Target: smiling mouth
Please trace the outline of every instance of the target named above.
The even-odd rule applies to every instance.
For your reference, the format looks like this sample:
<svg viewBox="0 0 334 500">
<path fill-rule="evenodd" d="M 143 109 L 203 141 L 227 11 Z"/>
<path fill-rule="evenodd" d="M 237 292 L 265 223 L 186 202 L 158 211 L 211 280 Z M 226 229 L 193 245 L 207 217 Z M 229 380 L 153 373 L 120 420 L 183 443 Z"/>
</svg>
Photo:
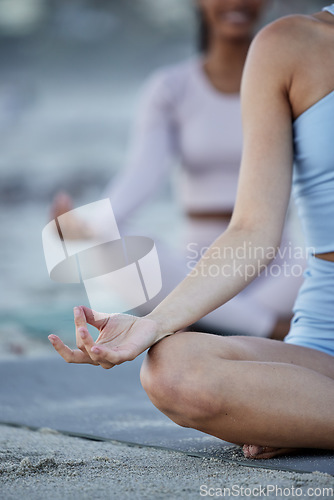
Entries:
<svg viewBox="0 0 334 500">
<path fill-rule="evenodd" d="M 230 11 L 232 12 L 225 13 L 223 14 L 222 19 L 225 21 L 235 24 L 245 24 L 250 22 L 250 17 L 247 13 L 240 11 Z"/>
</svg>

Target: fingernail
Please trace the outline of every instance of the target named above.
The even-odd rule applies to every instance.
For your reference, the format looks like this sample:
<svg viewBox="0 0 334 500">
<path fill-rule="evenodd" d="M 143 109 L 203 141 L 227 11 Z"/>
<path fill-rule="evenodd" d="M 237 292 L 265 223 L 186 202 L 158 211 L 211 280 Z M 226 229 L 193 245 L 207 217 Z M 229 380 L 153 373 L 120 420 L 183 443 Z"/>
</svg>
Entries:
<svg viewBox="0 0 334 500">
<path fill-rule="evenodd" d="M 94 346 L 95 347 L 92 347 L 91 351 L 96 354 L 99 354 L 100 353 L 100 349 L 98 347 Z"/>
<path fill-rule="evenodd" d="M 81 310 L 77 307 L 75 307 L 74 310 L 74 315 L 75 317 L 79 317 L 81 313 Z"/>
<path fill-rule="evenodd" d="M 84 339 L 86 336 L 86 331 L 84 329 L 80 329 L 79 332 L 82 339 Z"/>
<path fill-rule="evenodd" d="M 49 335 L 48 338 L 51 343 L 54 343 L 56 341 L 56 337 L 53 335 Z"/>
</svg>

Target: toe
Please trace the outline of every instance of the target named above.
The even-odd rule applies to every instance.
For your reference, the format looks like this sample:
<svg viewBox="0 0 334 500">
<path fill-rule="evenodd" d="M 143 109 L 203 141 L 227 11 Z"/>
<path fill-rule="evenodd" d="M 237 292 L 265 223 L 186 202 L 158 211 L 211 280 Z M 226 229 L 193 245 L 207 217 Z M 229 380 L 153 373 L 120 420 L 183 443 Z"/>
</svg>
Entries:
<svg viewBox="0 0 334 500">
<path fill-rule="evenodd" d="M 263 453 L 264 452 L 264 448 L 262 446 L 252 445 L 246 445 L 246 443 L 243 447 L 243 452 L 245 457 L 248 458 L 254 458 Z"/>
<path fill-rule="evenodd" d="M 283 448 L 265 447 L 254 445 L 244 445 L 243 448 L 244 457 L 254 459 L 268 459 L 276 457 L 283 455 L 288 455 L 293 453 L 297 451 L 297 449 L 287 448 Z"/>
</svg>

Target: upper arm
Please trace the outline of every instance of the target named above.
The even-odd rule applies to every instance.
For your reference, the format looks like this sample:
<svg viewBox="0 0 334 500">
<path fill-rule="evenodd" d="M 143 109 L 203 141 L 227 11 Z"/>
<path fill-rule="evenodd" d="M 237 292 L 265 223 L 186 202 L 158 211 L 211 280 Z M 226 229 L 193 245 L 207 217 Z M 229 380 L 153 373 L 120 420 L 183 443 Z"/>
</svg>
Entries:
<svg viewBox="0 0 334 500">
<path fill-rule="evenodd" d="M 244 144 L 236 204 L 231 224 L 235 226 L 243 226 L 259 228 L 274 242 L 279 242 L 290 197 L 293 160 L 293 143 L 292 120 L 289 98 L 289 87 L 292 76 L 293 51 L 287 42 L 289 27 L 289 20 L 283 20 L 266 27 L 255 39 L 250 50 L 245 68 L 242 86 L 242 104 L 244 139 Z"/>
<path fill-rule="evenodd" d="M 175 102 L 174 89 L 170 82 L 168 70 L 158 72 L 151 77 L 144 90 L 137 113 L 133 129 L 127 161 L 126 170 L 130 175 L 136 174 L 144 177 L 144 181 L 153 186 L 151 192 L 157 187 L 157 183 L 166 178 L 170 166 L 176 155 L 175 124 Z"/>
<path fill-rule="evenodd" d="M 139 147 L 145 143 L 149 143 L 150 148 L 154 147 L 154 141 L 158 137 L 162 137 L 166 144 L 164 149 L 169 148 L 173 153 L 173 135 L 174 129 L 176 101 L 175 82 L 170 69 L 157 71 L 150 77 L 143 90 L 137 112 L 133 130 L 132 147 L 135 148 L 139 142 Z"/>
<path fill-rule="evenodd" d="M 165 72 L 159 72 L 151 77 L 145 88 L 141 99 L 132 133 L 132 137 L 125 166 L 110 183 L 105 191 L 105 195 L 112 199 L 115 213 L 119 222 L 123 221 L 136 209 L 150 199 L 156 192 L 167 178 L 170 168 L 176 155 L 175 134 L 175 128 L 173 120 L 173 95 L 167 84 Z"/>
</svg>

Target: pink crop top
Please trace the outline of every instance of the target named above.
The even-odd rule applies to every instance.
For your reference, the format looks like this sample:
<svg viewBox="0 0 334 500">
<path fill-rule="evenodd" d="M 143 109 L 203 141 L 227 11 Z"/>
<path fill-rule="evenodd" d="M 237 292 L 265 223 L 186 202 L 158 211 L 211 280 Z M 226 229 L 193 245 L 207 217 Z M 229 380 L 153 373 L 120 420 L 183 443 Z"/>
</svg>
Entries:
<svg viewBox="0 0 334 500">
<path fill-rule="evenodd" d="M 171 166 L 177 162 L 180 166 L 180 177 L 177 183 L 178 196 L 185 212 L 193 212 L 232 211 L 235 200 L 242 149 L 242 130 L 240 100 L 239 94 L 223 94 L 213 88 L 204 72 L 201 58 L 196 58 L 157 72 L 151 78 L 145 90 L 136 123 L 130 157 L 125 169 L 110 184 L 104 193 L 106 197 L 110 197 L 118 222 L 122 223 L 130 213 L 155 193 L 160 184 L 169 176 Z"/>
</svg>

